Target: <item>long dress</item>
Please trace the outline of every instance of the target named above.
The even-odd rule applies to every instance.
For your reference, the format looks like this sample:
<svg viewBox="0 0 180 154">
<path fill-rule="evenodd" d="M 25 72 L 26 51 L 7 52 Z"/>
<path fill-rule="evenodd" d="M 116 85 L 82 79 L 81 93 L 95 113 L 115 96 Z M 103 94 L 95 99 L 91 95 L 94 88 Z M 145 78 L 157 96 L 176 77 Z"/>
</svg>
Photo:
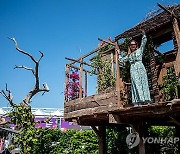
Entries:
<svg viewBox="0 0 180 154">
<path fill-rule="evenodd" d="M 139 48 L 133 52 L 131 54 L 124 57 L 121 57 L 120 55 L 119 60 L 120 62 L 124 62 L 129 61 L 130 63 L 130 70 L 131 84 L 131 88 L 132 102 L 134 105 L 139 104 L 146 103 L 144 102 L 149 102 L 151 101 L 149 88 L 147 75 L 146 70 L 142 62 L 142 57 L 143 51 L 145 47 L 147 40 L 146 36 L 144 33 L 143 35 L 140 48 Z"/>
</svg>

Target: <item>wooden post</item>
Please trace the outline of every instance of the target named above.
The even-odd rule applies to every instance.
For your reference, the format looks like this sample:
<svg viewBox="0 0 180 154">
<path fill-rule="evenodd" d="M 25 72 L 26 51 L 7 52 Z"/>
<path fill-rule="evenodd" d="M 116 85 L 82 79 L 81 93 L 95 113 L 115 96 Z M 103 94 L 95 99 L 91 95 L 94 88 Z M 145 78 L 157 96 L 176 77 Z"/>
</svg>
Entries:
<svg viewBox="0 0 180 154">
<path fill-rule="evenodd" d="M 85 89 L 84 94 L 85 92 L 85 97 L 87 97 L 87 72 L 85 72 Z"/>
<path fill-rule="evenodd" d="M 66 64 L 65 69 L 65 102 L 68 101 L 68 95 L 67 94 L 68 90 L 69 76 L 69 65 Z"/>
<path fill-rule="evenodd" d="M 173 21 L 173 27 L 176 39 L 178 47 L 179 49 L 180 47 L 180 31 L 178 23 L 178 21 L 174 16 Z"/>
<path fill-rule="evenodd" d="M 98 126 L 98 130 L 95 126 L 91 126 L 91 127 L 94 131 L 98 137 L 99 152 L 99 154 L 106 154 L 106 126 Z"/>
<path fill-rule="evenodd" d="M 152 49 L 153 51 L 150 51 L 150 67 L 151 75 L 152 87 L 154 98 L 154 102 L 157 103 L 158 103 L 160 98 L 159 97 L 159 89 L 157 79 L 158 81 L 157 76 L 157 71 L 155 59 L 154 52 L 154 49 Z"/>
<path fill-rule="evenodd" d="M 79 94 L 79 98 L 82 98 L 82 84 L 83 70 L 83 59 L 81 57 L 80 64 L 80 72 L 79 83 L 80 89 Z"/>
<path fill-rule="evenodd" d="M 111 53 L 111 71 L 113 77 L 114 75 L 114 55 L 112 51 Z"/>
<path fill-rule="evenodd" d="M 180 58 L 180 32 L 178 22 L 179 18 L 174 14 L 174 12 L 169 10 L 163 6 L 161 4 L 157 3 L 159 7 L 165 11 L 171 16 L 173 17 L 173 27 L 177 43 L 178 47 L 178 51 L 176 56 L 176 60 L 174 65 L 175 67 L 176 76 L 178 76 L 179 80 L 179 84 L 180 82 L 180 64 L 179 66 Z"/>
<path fill-rule="evenodd" d="M 121 108 L 123 108 L 123 104 L 119 101 L 122 99 L 119 97 L 121 97 L 120 94 L 121 88 L 123 91 L 123 84 L 124 83 L 120 82 L 120 75 L 119 60 L 119 56 L 118 52 L 119 48 L 118 44 L 116 41 L 115 48 L 115 54 L 116 68 L 116 87 L 118 99 L 118 106 Z"/>
<path fill-rule="evenodd" d="M 142 121 L 138 121 L 140 122 L 137 122 L 134 126 L 135 129 L 139 135 L 140 141 L 138 148 L 139 146 L 139 154 L 145 154 L 145 145 L 143 140 L 144 134 L 146 127 L 145 129 L 144 124 Z"/>
<path fill-rule="evenodd" d="M 98 141 L 99 145 L 99 154 L 106 154 L 106 126 L 99 126 L 99 143 Z"/>
<path fill-rule="evenodd" d="M 139 154 L 145 154 L 145 147 L 144 142 L 142 138 L 143 137 L 140 137 L 139 150 Z"/>
<path fill-rule="evenodd" d="M 177 125 L 175 126 L 176 130 L 175 137 L 178 137 L 180 140 L 180 126 Z M 176 144 L 178 144 L 178 152 L 180 152 L 180 141 Z"/>
<path fill-rule="evenodd" d="M 174 17 L 173 20 L 173 27 L 175 36 L 177 43 L 178 49 L 176 57 L 175 66 L 174 64 L 175 68 L 176 76 L 178 76 L 179 80 L 180 83 L 180 64 L 179 66 L 180 60 L 180 31 L 177 19 Z"/>
</svg>

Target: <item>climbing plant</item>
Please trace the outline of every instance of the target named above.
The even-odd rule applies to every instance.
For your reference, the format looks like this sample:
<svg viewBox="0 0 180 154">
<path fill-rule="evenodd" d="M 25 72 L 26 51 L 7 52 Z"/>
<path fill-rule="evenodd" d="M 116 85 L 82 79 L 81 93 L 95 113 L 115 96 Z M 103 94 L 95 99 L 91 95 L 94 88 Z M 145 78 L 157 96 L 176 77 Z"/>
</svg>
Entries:
<svg viewBox="0 0 180 154">
<path fill-rule="evenodd" d="M 178 81 L 176 77 L 175 71 L 173 65 L 171 68 L 170 66 L 167 70 L 167 74 L 163 77 L 163 87 L 162 89 L 165 96 L 166 100 L 171 100 L 175 98 L 177 98 L 178 94 Z"/>
<path fill-rule="evenodd" d="M 107 45 L 107 46 L 98 51 L 97 55 L 92 59 L 91 64 L 93 67 L 92 71 L 91 71 L 93 75 L 95 72 L 99 75 L 98 76 L 97 80 L 98 86 L 97 88 L 99 93 L 100 92 L 106 90 L 106 89 L 111 87 L 115 87 L 115 80 L 116 82 L 115 78 L 112 73 L 111 64 L 108 60 L 102 60 L 102 53 L 107 50 L 113 47 L 111 45 Z"/>
</svg>

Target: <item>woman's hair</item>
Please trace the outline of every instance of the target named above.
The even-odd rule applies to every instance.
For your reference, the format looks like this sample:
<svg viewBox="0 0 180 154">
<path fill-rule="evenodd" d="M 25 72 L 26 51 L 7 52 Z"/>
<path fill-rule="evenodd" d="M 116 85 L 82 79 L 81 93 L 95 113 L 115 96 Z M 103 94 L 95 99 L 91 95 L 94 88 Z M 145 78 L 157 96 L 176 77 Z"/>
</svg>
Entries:
<svg viewBox="0 0 180 154">
<path fill-rule="evenodd" d="M 137 46 L 137 49 L 138 47 L 139 49 L 138 44 L 136 40 L 131 40 L 129 43 L 128 50 L 128 54 L 132 53 L 131 52 L 130 46 L 131 42 L 135 42 Z"/>
<path fill-rule="evenodd" d="M 129 43 L 129 47 L 131 43 L 131 42 L 135 42 L 138 48 L 138 42 L 135 40 L 131 40 Z"/>
</svg>

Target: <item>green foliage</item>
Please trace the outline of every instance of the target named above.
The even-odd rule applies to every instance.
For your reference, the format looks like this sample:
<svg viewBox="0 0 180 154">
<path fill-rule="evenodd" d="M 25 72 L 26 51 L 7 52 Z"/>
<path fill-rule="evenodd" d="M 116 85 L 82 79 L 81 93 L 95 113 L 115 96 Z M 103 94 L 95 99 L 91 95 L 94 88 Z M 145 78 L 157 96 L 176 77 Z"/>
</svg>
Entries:
<svg viewBox="0 0 180 154">
<path fill-rule="evenodd" d="M 163 78 L 164 82 L 163 83 L 163 87 L 162 89 L 165 96 L 166 100 L 171 100 L 175 98 L 177 98 L 178 94 L 178 80 L 177 80 L 175 72 L 174 67 L 170 67 L 167 69 L 167 73 Z"/>
<path fill-rule="evenodd" d="M 55 146 L 52 149 L 47 146 L 44 147 L 44 151 L 41 150 L 40 152 L 37 150 L 43 148 L 43 144 L 41 144 L 41 147 L 37 148 L 36 147 L 38 154 L 49 154 L 60 154 L 58 153 L 65 154 L 98 154 L 98 143 L 96 134 L 91 130 L 86 130 L 82 131 L 76 130 L 69 130 L 65 132 L 59 132 L 59 136 L 55 136 L 58 144 Z M 46 142 L 44 139 L 44 144 L 46 144 Z M 46 150 L 46 153 L 43 152 Z M 52 141 L 51 142 L 52 144 Z M 45 149 L 46 148 L 48 149 Z"/>
<path fill-rule="evenodd" d="M 114 76 L 112 74 L 111 67 L 111 63 L 108 61 L 104 61 L 102 60 L 102 56 L 101 52 L 97 52 L 99 53 L 92 59 L 91 65 L 95 67 L 94 68 L 92 71 L 92 74 L 96 73 L 94 72 L 98 73 L 98 80 L 97 78 L 98 86 L 98 90 L 99 92 L 111 87 L 115 87 L 115 81 L 116 81 Z"/>
<path fill-rule="evenodd" d="M 34 134 L 36 134 L 36 138 L 31 146 L 24 144 L 24 146 L 27 146 L 24 153 L 30 153 L 31 150 L 31 154 L 85 154 L 98 154 L 98 139 L 96 135 L 93 130 L 86 130 L 82 131 L 76 130 L 67 130 L 66 132 L 62 132 L 58 129 L 47 129 L 37 128 L 39 129 L 35 129 Z M 128 128 L 124 127 L 118 127 L 114 126 L 112 127 L 108 127 L 106 131 L 106 135 L 107 135 L 106 139 L 107 149 L 107 153 L 111 154 L 126 153 L 132 154 L 137 152 L 138 148 L 139 147 L 136 147 L 132 149 L 128 149 L 127 145 L 126 144 L 126 138 L 129 133 L 129 132 Z M 170 137 L 174 136 L 175 132 L 175 131 L 174 127 L 168 127 L 154 126 L 149 128 L 149 135 L 153 137 L 153 136 L 162 137 Z M 159 146 L 152 150 L 154 151 L 161 148 L 160 146 Z M 150 149 L 154 148 L 154 145 L 150 145 Z M 37 136 L 39 133 L 39 137 Z M 33 136 L 32 133 L 31 136 Z M 27 140 L 29 140 L 28 137 Z"/>
<path fill-rule="evenodd" d="M 113 45 L 109 44 L 105 46 L 100 49 L 99 52 L 102 53 L 105 51 L 109 50 L 113 48 Z"/>
<path fill-rule="evenodd" d="M 124 154 L 124 153 L 133 154 L 137 151 L 137 148 L 129 149 L 128 148 L 126 142 L 126 138 L 129 133 L 129 131 L 127 127 L 122 127 L 114 126 L 112 127 L 108 127 L 106 131 L 107 138 L 106 142 L 107 146 L 107 153 L 110 154 L 119 154 L 123 153 Z"/>
<path fill-rule="evenodd" d="M 11 117 L 11 122 L 15 124 L 17 129 L 19 133 L 14 135 L 14 143 L 16 143 L 20 146 L 22 153 L 31 154 L 55 154 L 64 153 L 77 154 L 81 153 L 84 154 L 88 153 L 90 154 L 94 154 L 98 153 L 98 143 L 96 134 L 91 130 L 84 131 L 68 130 L 66 133 L 62 132 L 58 129 L 49 129 L 35 128 L 35 125 L 38 123 L 34 121 L 34 116 L 31 111 L 31 109 L 29 105 L 25 105 L 22 103 L 13 108 L 11 112 L 10 112 L 8 116 Z"/>
<path fill-rule="evenodd" d="M 176 137 L 175 134 L 176 132 L 175 127 L 165 126 L 151 126 L 149 129 L 149 136 L 154 137 L 158 137 L 167 138 Z M 176 144 L 169 142 L 170 143 L 166 142 L 168 143 L 161 142 L 163 143 L 155 144 L 149 144 L 149 151 L 152 151 L 152 153 L 158 153 L 173 154 L 177 154 L 179 153 L 177 147 L 178 146 L 176 142 Z"/>
<path fill-rule="evenodd" d="M 11 112 L 8 113 L 8 117 L 12 118 L 11 119 L 11 123 L 15 124 L 16 128 L 17 129 L 19 133 L 14 135 L 14 142 L 19 144 L 23 153 L 31 154 L 33 146 L 37 140 L 37 135 L 39 135 L 39 133 L 36 129 L 35 127 L 34 116 L 31 111 L 31 107 L 28 105 L 21 104 L 17 104 L 11 111 Z"/>
<path fill-rule="evenodd" d="M 37 139 L 35 143 L 34 144 L 33 149 L 33 153 L 36 154 L 49 154 L 52 150 L 53 152 L 54 146 L 58 145 L 57 144 L 59 139 L 62 139 L 66 144 L 66 141 L 63 137 L 64 133 L 63 133 L 58 129 L 50 129 L 46 128 L 44 129 L 42 128 L 38 128 L 36 131 L 39 133 L 41 133 L 41 136 L 38 138 Z"/>
<path fill-rule="evenodd" d="M 11 117 L 11 122 L 15 124 L 17 128 L 28 128 L 30 124 L 31 125 L 35 126 L 35 123 L 33 123 L 34 121 L 34 116 L 31 111 L 31 107 L 28 105 L 29 106 L 24 106 L 21 104 L 17 104 L 16 107 L 14 107 L 11 111 L 10 113 L 9 111 L 8 117 Z M 32 120 L 33 118 L 33 122 Z"/>
<path fill-rule="evenodd" d="M 129 84 L 130 80 L 130 64 L 131 63 L 127 62 L 126 63 L 121 65 L 121 67 L 124 69 L 121 69 L 121 74 L 123 81 L 128 82 Z M 120 46 L 121 52 L 121 56 L 123 57 L 128 54 L 128 47 L 131 40 L 131 38 L 125 38 L 121 44 Z"/>
<path fill-rule="evenodd" d="M 149 131 L 152 136 L 159 137 L 173 137 L 175 133 L 175 128 L 174 127 L 164 126 L 153 126 L 149 128 Z"/>
</svg>

